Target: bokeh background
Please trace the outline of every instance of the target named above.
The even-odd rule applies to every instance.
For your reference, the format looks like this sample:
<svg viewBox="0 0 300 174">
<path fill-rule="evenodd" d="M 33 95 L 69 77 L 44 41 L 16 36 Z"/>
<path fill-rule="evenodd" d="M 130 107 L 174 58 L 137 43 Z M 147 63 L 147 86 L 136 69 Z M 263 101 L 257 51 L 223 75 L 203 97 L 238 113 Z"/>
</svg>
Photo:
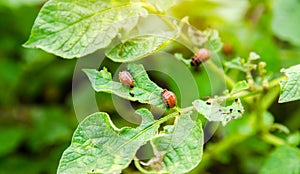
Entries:
<svg viewBox="0 0 300 174">
<path fill-rule="evenodd" d="M 22 44 L 28 39 L 33 22 L 45 0 L 0 0 L 0 174 L 16 174 L 20 173 L 37 174 L 46 174 L 55 173 L 62 152 L 68 147 L 73 133 L 78 123 L 77 117 L 74 111 L 72 93 L 72 80 L 74 70 L 77 60 L 67 60 L 56 57 L 41 50 L 23 48 Z M 168 13 L 178 18 L 189 16 L 190 23 L 199 29 L 213 28 L 218 30 L 224 44 L 224 49 L 218 54 L 222 60 L 230 60 L 238 56 L 247 57 L 250 51 L 254 51 L 261 55 L 262 60 L 266 62 L 269 75 L 279 75 L 280 69 L 286 67 L 300 63 L 300 1 L 294 0 L 269 0 L 265 1 L 251 0 L 192 0 L 183 2 L 171 9 Z M 247 132 L 249 127 L 248 122 L 243 119 L 224 128 L 220 128 L 205 148 L 208 154 L 203 160 L 202 166 L 193 173 L 232 173 L 257 173 L 268 156 L 274 146 L 262 140 L 256 134 L 243 138 L 239 133 L 235 138 L 223 141 L 228 136 L 232 138 L 238 131 Z M 295 102 L 278 105 L 275 100 L 267 113 L 274 116 L 267 117 L 286 126 L 296 137 L 300 137 L 300 102 Z M 110 94 L 96 94 L 99 110 L 107 112 L 112 116 L 116 126 L 131 125 L 118 116 L 115 111 Z M 180 93 L 174 81 L 154 72 L 149 76 L 162 86 L 171 89 L 176 93 Z M 209 84 L 205 84 L 202 79 L 196 81 L 200 87 L 199 92 L 201 96 L 209 95 Z M 88 107 L 89 103 L 86 99 L 83 88 L 76 101 L 82 101 L 82 108 Z M 108 60 L 104 60 L 103 64 L 114 70 L 119 65 Z M 193 70 L 194 76 L 198 79 L 201 74 L 201 70 Z M 132 173 L 136 169 L 132 166 L 123 173 Z M 230 72 L 232 76 L 238 78 L 238 72 Z M 283 132 L 279 132 L 278 136 L 286 137 Z M 176 51 L 180 53 L 180 47 L 174 46 Z M 88 85 L 86 88 L 91 89 Z M 156 64 L 160 64 L 159 60 Z"/>
</svg>

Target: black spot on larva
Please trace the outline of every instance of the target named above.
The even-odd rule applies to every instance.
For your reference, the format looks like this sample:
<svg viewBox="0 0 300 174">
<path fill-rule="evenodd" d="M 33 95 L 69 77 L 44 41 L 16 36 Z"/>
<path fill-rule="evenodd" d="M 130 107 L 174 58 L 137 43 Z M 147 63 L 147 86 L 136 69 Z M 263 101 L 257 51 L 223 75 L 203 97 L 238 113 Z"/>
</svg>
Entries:
<svg viewBox="0 0 300 174">
<path fill-rule="evenodd" d="M 233 110 L 232 108 L 228 111 L 230 111 L 231 114 Z"/>
<path fill-rule="evenodd" d="M 238 110 L 238 113 L 242 113 L 241 110 Z"/>
<path fill-rule="evenodd" d="M 236 97 L 235 102 L 238 102 L 238 98 L 237 99 Z"/>
<path fill-rule="evenodd" d="M 207 105 L 211 105 L 211 103 L 210 102 L 206 102 Z"/>
</svg>

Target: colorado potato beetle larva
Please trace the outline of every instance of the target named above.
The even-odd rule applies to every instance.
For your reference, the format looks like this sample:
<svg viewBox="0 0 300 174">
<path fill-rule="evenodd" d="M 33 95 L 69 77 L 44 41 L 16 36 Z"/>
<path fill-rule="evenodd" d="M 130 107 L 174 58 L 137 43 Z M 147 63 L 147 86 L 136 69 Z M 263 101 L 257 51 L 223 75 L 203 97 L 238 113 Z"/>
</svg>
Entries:
<svg viewBox="0 0 300 174">
<path fill-rule="evenodd" d="M 209 50 L 205 48 L 202 48 L 198 50 L 194 55 L 191 61 L 191 65 L 193 66 L 197 66 L 206 61 L 210 58 L 210 52 Z"/>
<path fill-rule="evenodd" d="M 176 96 L 173 92 L 169 91 L 166 89 L 164 89 L 161 93 L 163 100 L 167 108 L 172 108 L 176 105 L 177 101 Z"/>
<path fill-rule="evenodd" d="M 128 86 L 132 88 L 134 87 L 134 81 L 132 75 L 126 70 L 122 71 L 119 73 L 119 79 L 122 84 L 126 86 Z"/>
</svg>

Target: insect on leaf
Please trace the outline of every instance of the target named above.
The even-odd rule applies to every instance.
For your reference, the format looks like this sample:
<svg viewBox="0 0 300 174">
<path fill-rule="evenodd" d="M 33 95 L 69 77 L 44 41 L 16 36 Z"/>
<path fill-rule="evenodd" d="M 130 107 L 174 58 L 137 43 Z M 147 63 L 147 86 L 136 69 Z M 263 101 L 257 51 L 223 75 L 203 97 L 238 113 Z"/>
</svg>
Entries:
<svg viewBox="0 0 300 174">
<path fill-rule="evenodd" d="M 161 92 L 164 90 L 150 80 L 145 70 L 142 65 L 134 64 L 128 64 L 127 66 L 128 70 L 131 74 L 134 80 L 134 87 L 132 88 L 123 85 L 122 83 L 114 81 L 113 82 L 111 74 L 105 67 L 103 70 L 99 71 L 95 69 L 85 69 L 83 70 L 88 77 L 95 91 L 100 92 L 104 92 L 111 93 L 128 100 L 134 101 L 138 101 L 141 103 L 150 104 L 165 109 L 166 107 L 162 99 Z"/>
</svg>

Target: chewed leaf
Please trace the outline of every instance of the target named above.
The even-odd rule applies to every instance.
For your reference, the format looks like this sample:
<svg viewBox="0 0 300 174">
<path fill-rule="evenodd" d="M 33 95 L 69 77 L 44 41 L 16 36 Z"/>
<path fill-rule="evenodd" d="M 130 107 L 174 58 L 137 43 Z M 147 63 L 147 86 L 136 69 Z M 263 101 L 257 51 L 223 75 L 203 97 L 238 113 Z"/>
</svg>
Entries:
<svg viewBox="0 0 300 174">
<path fill-rule="evenodd" d="M 154 125 L 154 119 L 149 110 L 141 109 L 136 112 L 142 116 L 142 122 L 140 126 L 136 128 L 132 128 L 126 127 L 119 130 L 115 127 L 107 114 L 102 112 L 96 113 L 89 116 L 80 123 L 73 136 L 71 144 L 64 152 L 60 161 L 57 174 L 81 174 L 90 172 L 103 173 L 119 173 L 130 164 L 138 148 L 144 144 L 154 136 L 159 126 Z"/>
<path fill-rule="evenodd" d="M 204 100 L 195 100 L 193 103 L 193 105 L 197 111 L 201 114 L 209 121 L 218 121 L 222 122 L 222 125 L 225 126 L 229 121 L 242 117 L 242 115 L 244 111 L 244 109 L 240 100 L 241 99 L 237 99 L 230 105 L 225 107 L 220 105 L 219 103 L 214 100 L 202 101 Z"/>
<path fill-rule="evenodd" d="M 123 43 L 121 43 L 106 53 L 106 56 L 116 62 L 125 62 L 134 61 L 140 59 L 157 51 L 158 51 L 168 44 L 167 43 L 173 38 L 162 37 L 160 36 L 151 35 L 147 35 L 145 36 L 140 36 L 130 39 Z"/>
<path fill-rule="evenodd" d="M 134 101 L 138 101 L 142 103 L 154 105 L 161 108 L 165 109 L 166 107 L 162 99 L 161 92 L 164 90 L 158 86 L 150 80 L 145 70 L 142 65 L 132 64 L 128 64 L 127 68 L 131 74 L 134 80 L 134 86 L 132 89 L 125 86 L 122 83 L 113 81 L 112 78 L 111 73 L 104 69 L 100 71 L 93 69 L 85 69 L 83 70 L 88 77 L 95 91 L 100 92 L 104 92 L 111 93 L 128 100 Z"/>
<path fill-rule="evenodd" d="M 104 48 L 110 44 L 112 39 L 115 38 L 121 28 L 129 29 L 136 25 L 139 16 L 149 14 L 146 10 L 139 5 L 131 3 L 118 1 L 90 0 L 89 1 L 83 0 L 79 0 L 75 1 L 71 0 L 50 0 L 42 8 L 33 26 L 29 40 L 24 45 L 25 47 L 36 48 L 40 48 L 48 52 L 55 54 L 64 58 L 68 58 L 81 57 L 91 53 L 101 48 Z M 131 20 L 127 22 L 126 20 Z"/>
<path fill-rule="evenodd" d="M 195 120 L 191 119 L 191 113 L 183 114 L 176 118 L 174 125 L 168 125 L 164 127 L 164 131 L 159 134 L 152 139 L 152 144 L 154 151 L 156 155 L 155 160 L 150 160 L 148 164 L 149 166 L 158 165 L 161 167 L 159 172 L 166 173 L 186 173 L 188 172 L 198 165 L 202 158 L 203 150 L 203 142 L 204 140 L 200 117 Z M 181 159 L 179 160 L 173 160 L 175 159 Z"/>
<path fill-rule="evenodd" d="M 283 69 L 282 72 L 286 75 L 288 79 L 280 82 L 281 90 L 280 92 L 279 103 L 283 103 L 291 101 L 299 100 L 300 98 L 300 65 L 295 65 L 297 66 L 293 66 L 287 69 Z"/>
</svg>

